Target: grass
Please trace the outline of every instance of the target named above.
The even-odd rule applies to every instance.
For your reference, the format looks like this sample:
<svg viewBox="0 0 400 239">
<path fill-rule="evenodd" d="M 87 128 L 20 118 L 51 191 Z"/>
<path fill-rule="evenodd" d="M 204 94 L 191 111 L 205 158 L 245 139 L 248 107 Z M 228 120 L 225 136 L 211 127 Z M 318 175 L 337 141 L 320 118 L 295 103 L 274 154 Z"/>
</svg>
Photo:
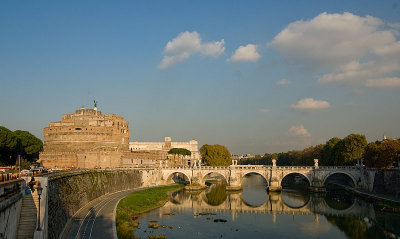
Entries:
<svg viewBox="0 0 400 239">
<path fill-rule="evenodd" d="M 174 191 L 183 187 L 183 185 L 171 185 L 169 186 L 165 186 L 147 189 L 135 192 L 129 195 L 120 201 L 117 207 L 116 218 L 116 223 L 118 238 L 126 239 L 135 238 L 134 232 L 136 226 L 137 228 L 139 224 L 137 220 L 139 214 L 143 213 L 162 206 L 167 202 L 169 197 L 167 193 L 171 191 Z"/>
</svg>

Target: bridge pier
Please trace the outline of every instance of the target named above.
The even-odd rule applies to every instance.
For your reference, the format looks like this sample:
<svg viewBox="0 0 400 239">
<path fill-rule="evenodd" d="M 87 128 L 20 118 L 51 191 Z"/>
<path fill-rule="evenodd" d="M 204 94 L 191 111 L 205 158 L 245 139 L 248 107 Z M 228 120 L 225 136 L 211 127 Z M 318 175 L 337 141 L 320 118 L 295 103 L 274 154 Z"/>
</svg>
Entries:
<svg viewBox="0 0 400 239">
<path fill-rule="evenodd" d="M 268 191 L 273 192 L 278 192 L 282 191 L 282 188 L 279 184 L 279 182 L 272 182 L 270 186 L 268 186 Z"/>
<path fill-rule="evenodd" d="M 326 190 L 325 186 L 312 186 L 310 188 L 309 186 L 309 190 L 312 192 L 319 193 L 325 193 L 326 191 Z"/>
<path fill-rule="evenodd" d="M 325 193 L 326 191 L 326 189 L 324 183 L 324 179 L 325 177 L 324 172 L 319 169 L 318 163 L 318 159 L 314 159 L 314 165 L 313 174 L 310 187 L 309 189 L 311 192 L 320 193 Z"/>
<path fill-rule="evenodd" d="M 273 166 L 272 167 L 270 173 L 270 178 L 268 186 L 268 191 L 273 192 L 278 192 L 282 191 L 282 188 L 280 184 L 279 176 L 276 164 L 276 159 L 272 159 Z"/>
</svg>

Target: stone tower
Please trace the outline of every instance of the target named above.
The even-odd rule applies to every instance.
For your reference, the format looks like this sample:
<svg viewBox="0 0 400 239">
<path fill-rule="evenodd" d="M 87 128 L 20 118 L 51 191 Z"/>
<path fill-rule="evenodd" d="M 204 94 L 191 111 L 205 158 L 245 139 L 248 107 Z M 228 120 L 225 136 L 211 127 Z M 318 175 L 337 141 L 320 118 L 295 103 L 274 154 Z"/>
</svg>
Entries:
<svg viewBox="0 0 400 239">
<path fill-rule="evenodd" d="M 94 109 L 88 109 L 82 108 L 77 110 L 72 114 L 63 114 L 61 121 L 49 123 L 48 127 L 44 128 L 44 151 L 40 154 L 39 158 L 44 167 L 53 168 L 105 168 L 118 167 L 122 165 L 122 158 L 123 154 L 129 151 L 129 126 L 127 121 L 122 117 L 114 114 L 104 115 L 94 107 Z"/>
</svg>

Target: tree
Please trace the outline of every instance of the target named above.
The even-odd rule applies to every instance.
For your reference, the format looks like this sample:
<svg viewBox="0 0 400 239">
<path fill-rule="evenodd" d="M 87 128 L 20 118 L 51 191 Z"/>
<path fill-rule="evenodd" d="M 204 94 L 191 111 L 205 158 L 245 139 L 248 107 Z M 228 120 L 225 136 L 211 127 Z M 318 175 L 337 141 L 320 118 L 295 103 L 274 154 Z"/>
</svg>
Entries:
<svg viewBox="0 0 400 239">
<path fill-rule="evenodd" d="M 213 166 L 229 166 L 231 163 L 231 155 L 229 151 L 225 146 L 216 144 L 217 145 L 212 145 L 204 144 L 200 149 L 200 153 L 202 157 L 203 162 L 208 165 Z"/>
<path fill-rule="evenodd" d="M 13 132 L 4 127 L 0 126 L 0 163 L 4 165 L 15 165 L 18 154 L 23 158 L 27 159 L 28 161 L 32 162 L 39 157 L 39 153 L 43 148 L 43 144 L 41 140 L 37 138 L 33 135 L 26 131 L 17 130 Z"/>
<path fill-rule="evenodd" d="M 13 141 L 13 138 L 12 131 L 2 126 L 0 126 L 0 164 L 5 165 L 9 165 L 13 164 L 12 159 L 11 161 L 13 150 L 12 152 L 12 148 L 10 147 Z"/>
<path fill-rule="evenodd" d="M 169 153 L 167 154 L 173 154 L 174 156 L 174 162 L 175 160 L 175 156 L 178 155 L 182 156 L 182 157 L 186 156 L 190 156 L 191 155 L 191 151 L 188 150 L 184 148 L 173 148 L 167 152 Z"/>
<path fill-rule="evenodd" d="M 30 133 L 26 131 L 17 130 L 13 132 L 13 133 L 16 138 L 19 139 L 22 147 L 18 153 L 22 156 L 20 157 L 26 158 L 27 160 L 32 162 L 39 157 L 39 152 L 43 150 L 43 145 L 42 141 Z"/>
<path fill-rule="evenodd" d="M 355 165 L 357 162 L 357 160 L 361 159 L 363 153 L 367 145 L 367 143 L 366 139 L 364 135 L 356 134 L 351 134 L 346 137 L 338 142 L 334 147 L 333 149 L 333 153 L 335 156 L 334 165 Z"/>
<path fill-rule="evenodd" d="M 382 169 L 386 168 L 390 168 L 395 163 L 399 160 L 400 148 L 400 140 L 386 140 L 382 142 L 369 143 L 363 155 L 364 159 L 364 162 L 367 167 L 372 167 Z"/>
<path fill-rule="evenodd" d="M 277 165 L 280 166 L 291 166 L 293 162 L 291 157 L 290 156 L 289 152 L 285 153 L 281 152 L 283 153 L 279 153 L 277 159 Z"/>
<path fill-rule="evenodd" d="M 319 163 L 323 166 L 334 166 L 335 164 L 335 158 L 334 149 L 337 143 L 341 141 L 341 139 L 334 137 L 327 141 L 326 143 L 323 147 L 321 154 L 321 159 Z"/>
</svg>

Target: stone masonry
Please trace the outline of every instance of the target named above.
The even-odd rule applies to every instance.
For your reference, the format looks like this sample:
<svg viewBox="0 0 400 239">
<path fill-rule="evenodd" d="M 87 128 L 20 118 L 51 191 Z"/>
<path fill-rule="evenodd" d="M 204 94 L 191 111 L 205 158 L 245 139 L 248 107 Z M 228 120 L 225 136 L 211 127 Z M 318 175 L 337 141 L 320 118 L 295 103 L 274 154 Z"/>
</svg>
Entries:
<svg viewBox="0 0 400 239">
<path fill-rule="evenodd" d="M 102 168 L 121 167 L 123 154 L 129 152 L 129 126 L 127 121 L 122 117 L 114 114 L 104 115 L 96 107 L 93 109 L 88 109 L 82 108 L 76 111 L 72 114 L 63 114 L 61 121 L 55 122 L 51 122 L 44 130 L 44 151 L 39 155 L 40 161 L 44 167 L 51 168 Z"/>
</svg>

